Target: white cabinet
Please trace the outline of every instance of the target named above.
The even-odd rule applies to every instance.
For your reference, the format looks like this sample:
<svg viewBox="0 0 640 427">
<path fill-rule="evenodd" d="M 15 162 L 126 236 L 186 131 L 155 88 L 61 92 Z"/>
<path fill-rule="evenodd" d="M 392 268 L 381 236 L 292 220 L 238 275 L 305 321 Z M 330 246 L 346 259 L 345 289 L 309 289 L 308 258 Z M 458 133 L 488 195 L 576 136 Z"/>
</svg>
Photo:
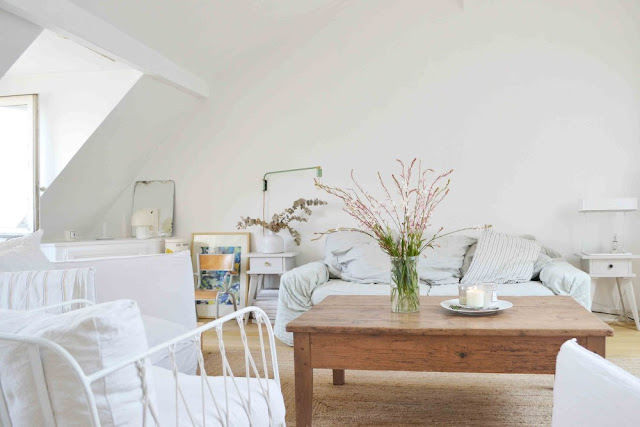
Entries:
<svg viewBox="0 0 640 427">
<path fill-rule="evenodd" d="M 90 240 L 68 241 L 44 243 L 41 244 L 41 249 L 51 261 L 66 261 L 91 258 L 98 258 L 124 256 L 129 256 L 164 253 L 164 238 L 141 239 L 127 238 L 125 239 L 99 240 Z"/>
<path fill-rule="evenodd" d="M 636 277 L 632 269 L 632 261 L 640 257 L 636 255 L 628 254 L 589 254 L 581 253 L 577 255 L 581 258 L 582 269 L 591 276 L 591 295 L 593 300 L 595 289 L 600 278 L 610 278 L 615 279 L 622 308 L 622 316 L 625 321 L 627 317 L 627 312 L 623 293 L 623 289 L 627 289 L 627 295 L 631 310 L 637 330 L 640 330 L 640 320 L 634 292 L 632 279 Z"/>
</svg>

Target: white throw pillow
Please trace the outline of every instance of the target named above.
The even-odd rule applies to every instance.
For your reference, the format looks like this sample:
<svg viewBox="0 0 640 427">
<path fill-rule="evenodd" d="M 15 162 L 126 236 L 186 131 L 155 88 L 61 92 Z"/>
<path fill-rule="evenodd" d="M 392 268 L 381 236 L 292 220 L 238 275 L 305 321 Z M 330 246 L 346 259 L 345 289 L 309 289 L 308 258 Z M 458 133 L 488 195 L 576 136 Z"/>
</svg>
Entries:
<svg viewBox="0 0 640 427">
<path fill-rule="evenodd" d="M 469 248 L 467 252 L 465 253 L 463 263 L 461 267 L 461 273 L 462 277 L 464 277 L 468 271 L 469 269 L 477 248 L 477 239 Z"/>
<path fill-rule="evenodd" d="M 465 255 L 469 248 L 476 240 L 468 236 L 460 235 L 451 235 L 436 240 L 433 248 L 427 248 L 424 252 L 418 264 L 418 272 L 420 279 L 434 286 L 438 285 L 457 284 L 462 276 L 461 269 Z"/>
<path fill-rule="evenodd" d="M 76 269 L 33 271 L 9 272 L 0 272 L 0 308 L 14 310 L 31 310 L 49 305 L 58 304 L 73 299 L 88 299 L 95 302 L 95 268 L 82 268 Z"/>
<path fill-rule="evenodd" d="M 0 383 L 2 387 L 2 395 L 0 399 L 4 400 L 12 426 L 39 426 L 46 425 L 45 419 L 40 409 L 35 379 L 31 372 L 30 360 L 24 344 L 15 344 L 0 340 Z M 0 333 L 17 334 L 24 326 L 41 319 L 54 316 L 46 313 L 33 313 L 22 311 L 0 310 Z"/>
<path fill-rule="evenodd" d="M 135 301 L 118 300 L 58 315 L 43 315 L 33 319 L 24 318 L 23 327 L 15 329 L 15 313 L 25 316 L 34 315 L 28 312 L 3 311 L 0 320 L 0 330 L 4 329 L 5 317 L 13 324 L 14 332 L 20 335 L 40 337 L 53 341 L 69 352 L 79 365 L 85 374 L 89 375 L 113 365 L 126 358 L 147 351 L 147 342 L 139 310 Z M 92 384 L 101 426 L 139 426 L 143 424 L 143 400 L 142 383 L 138 369 L 132 364 Z M 42 357 L 45 376 L 53 411 L 58 425 L 73 426 L 90 425 L 88 408 L 85 397 L 79 382 L 67 363 L 60 356 L 46 349 L 42 349 Z M 26 344 L 0 346 L 0 376 L 13 425 L 42 425 L 37 403 L 28 411 L 18 411 L 24 404 L 20 399 L 38 399 L 36 390 L 25 387 L 34 383 L 31 371 L 25 362 Z M 146 362 L 148 393 L 151 405 L 155 407 L 155 393 L 150 363 Z"/>
<path fill-rule="evenodd" d="M 490 229 L 484 231 L 478 241 L 476 251 L 467 274 L 463 278 L 461 283 L 465 284 L 482 283 L 520 283 L 530 281 L 534 270 L 534 265 L 540 253 L 540 244 L 535 241 L 520 238 L 497 232 Z"/>
<path fill-rule="evenodd" d="M 53 269 L 53 265 L 40 249 L 40 245 L 43 231 L 39 229 L 38 231 L 26 236 L 9 239 L 0 243 L 0 272 L 39 270 Z"/>
<path fill-rule="evenodd" d="M 331 277 L 358 283 L 389 283 L 390 277 L 390 265 L 389 256 L 381 250 L 376 240 L 362 233 L 354 232 L 338 232 L 327 236 L 325 244 L 325 263 L 329 270 Z"/>
</svg>

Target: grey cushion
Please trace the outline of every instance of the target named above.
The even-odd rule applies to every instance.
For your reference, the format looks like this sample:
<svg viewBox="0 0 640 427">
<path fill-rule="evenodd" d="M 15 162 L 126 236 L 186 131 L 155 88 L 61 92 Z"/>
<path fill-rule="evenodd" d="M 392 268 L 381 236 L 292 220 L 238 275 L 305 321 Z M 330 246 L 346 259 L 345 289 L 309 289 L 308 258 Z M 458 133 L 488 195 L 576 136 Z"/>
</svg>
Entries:
<svg viewBox="0 0 640 427">
<path fill-rule="evenodd" d="M 437 247 L 425 249 L 422 257 L 419 262 L 418 271 L 420 278 L 433 286 L 459 283 L 462 276 L 461 269 L 465 255 L 475 240 L 469 236 L 459 235 L 452 235 L 436 240 Z"/>
</svg>

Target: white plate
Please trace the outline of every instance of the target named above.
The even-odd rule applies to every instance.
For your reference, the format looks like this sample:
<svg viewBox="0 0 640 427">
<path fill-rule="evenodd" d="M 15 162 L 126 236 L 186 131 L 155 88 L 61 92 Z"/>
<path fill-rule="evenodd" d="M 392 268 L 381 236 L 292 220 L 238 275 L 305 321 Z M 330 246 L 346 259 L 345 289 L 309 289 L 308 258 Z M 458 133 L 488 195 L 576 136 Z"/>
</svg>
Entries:
<svg viewBox="0 0 640 427">
<path fill-rule="evenodd" d="M 447 310 L 458 314 L 470 316 L 478 316 L 491 315 L 510 308 L 514 305 L 508 301 L 500 300 L 491 304 L 491 307 L 484 309 L 470 309 L 460 305 L 459 303 L 459 299 L 452 299 L 441 302 L 441 306 Z"/>
</svg>

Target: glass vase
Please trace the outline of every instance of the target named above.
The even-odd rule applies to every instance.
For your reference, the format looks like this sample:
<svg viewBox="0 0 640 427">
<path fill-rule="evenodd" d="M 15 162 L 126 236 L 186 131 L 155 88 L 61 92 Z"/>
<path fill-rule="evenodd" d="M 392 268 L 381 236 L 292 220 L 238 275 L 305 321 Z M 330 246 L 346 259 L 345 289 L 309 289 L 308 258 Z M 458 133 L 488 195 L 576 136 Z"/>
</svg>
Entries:
<svg viewBox="0 0 640 427">
<path fill-rule="evenodd" d="M 420 311 L 419 289 L 419 279 L 417 269 L 419 256 L 411 257 L 391 257 L 391 306 L 392 312 L 403 313 L 409 313 Z"/>
</svg>

